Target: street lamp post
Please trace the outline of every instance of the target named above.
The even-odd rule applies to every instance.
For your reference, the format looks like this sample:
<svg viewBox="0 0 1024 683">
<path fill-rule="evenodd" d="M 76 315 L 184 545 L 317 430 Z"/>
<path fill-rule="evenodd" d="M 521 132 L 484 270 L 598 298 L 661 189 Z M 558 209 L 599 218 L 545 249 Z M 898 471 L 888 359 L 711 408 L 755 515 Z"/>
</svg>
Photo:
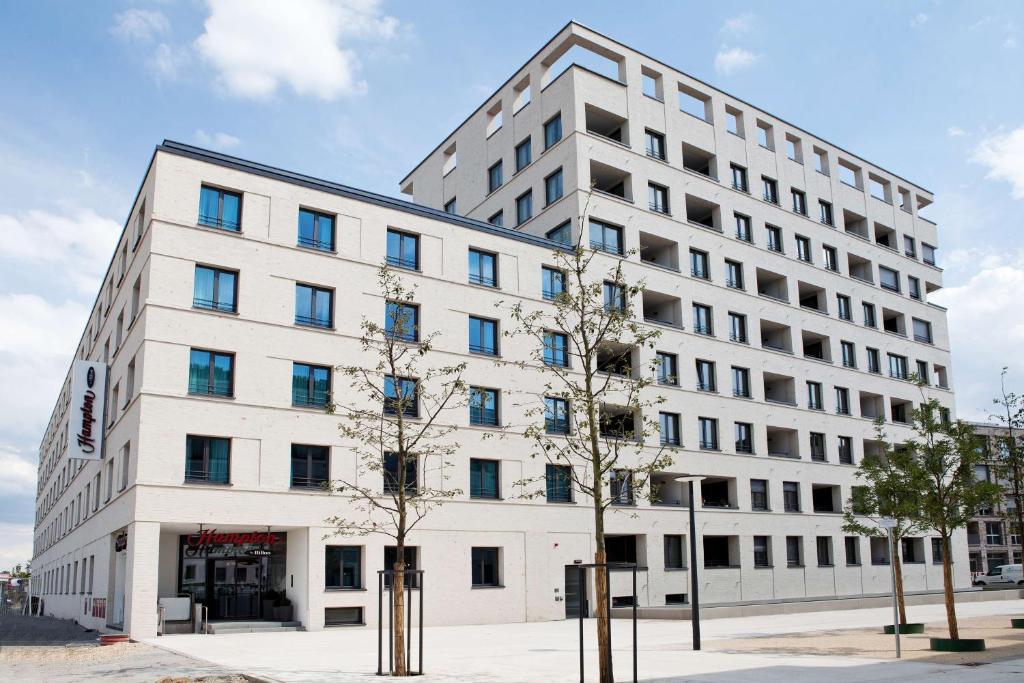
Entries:
<svg viewBox="0 0 1024 683">
<path fill-rule="evenodd" d="M 692 649 L 697 651 L 701 650 L 699 612 L 699 585 L 697 571 L 697 553 L 695 514 L 695 504 L 694 483 L 702 480 L 706 477 L 698 475 L 689 475 L 676 478 L 675 481 L 688 483 L 689 507 L 689 529 L 690 563 L 691 593 L 690 598 L 692 634 Z"/>
</svg>

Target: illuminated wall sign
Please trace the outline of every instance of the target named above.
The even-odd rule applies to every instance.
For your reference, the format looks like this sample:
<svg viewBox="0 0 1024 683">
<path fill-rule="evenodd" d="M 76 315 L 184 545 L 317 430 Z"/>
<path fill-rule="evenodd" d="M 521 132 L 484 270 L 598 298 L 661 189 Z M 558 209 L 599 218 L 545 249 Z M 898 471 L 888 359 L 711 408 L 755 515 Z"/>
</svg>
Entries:
<svg viewBox="0 0 1024 683">
<path fill-rule="evenodd" d="M 76 360 L 72 368 L 71 393 L 71 406 L 69 415 L 68 438 L 69 458 L 101 460 L 102 450 L 106 372 L 106 365 L 102 363 Z"/>
</svg>

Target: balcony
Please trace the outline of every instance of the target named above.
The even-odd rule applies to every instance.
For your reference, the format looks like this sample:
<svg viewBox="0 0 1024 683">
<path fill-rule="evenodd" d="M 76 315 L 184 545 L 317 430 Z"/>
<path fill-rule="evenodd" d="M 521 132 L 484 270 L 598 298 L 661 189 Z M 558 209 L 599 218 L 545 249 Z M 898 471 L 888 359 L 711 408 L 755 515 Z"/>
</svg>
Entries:
<svg viewBox="0 0 1024 683">
<path fill-rule="evenodd" d="M 822 484 L 812 484 L 812 499 L 813 511 L 816 513 L 836 513 L 842 511 L 842 507 L 841 490 L 839 486 Z"/>
<path fill-rule="evenodd" d="M 764 395 L 767 402 L 776 403 L 793 406 L 797 406 L 795 383 L 795 379 L 792 377 L 764 371 L 763 376 Z"/>
<path fill-rule="evenodd" d="M 889 227 L 876 222 L 874 223 L 875 243 L 885 248 L 895 251 L 897 250 L 897 241 L 898 237 L 896 231 Z"/>
<path fill-rule="evenodd" d="M 625 376 L 631 376 L 634 367 L 633 358 L 633 347 L 625 344 L 609 342 L 604 344 L 597 349 L 596 356 L 597 370 L 614 375 Z"/>
<path fill-rule="evenodd" d="M 888 332 L 902 336 L 907 336 L 905 317 L 903 314 L 897 311 L 882 307 L 882 317 L 883 329 Z"/>
<path fill-rule="evenodd" d="M 600 193 L 620 198 L 629 202 L 633 202 L 633 197 L 631 183 L 631 174 L 611 166 L 592 160 L 590 160 L 590 177 L 592 189 Z"/>
<path fill-rule="evenodd" d="M 678 297 L 649 290 L 644 290 L 643 295 L 643 315 L 645 321 L 657 324 L 669 326 L 682 329 L 682 312 L 681 301 Z"/>
<path fill-rule="evenodd" d="M 678 242 L 640 231 L 639 233 L 640 253 L 641 261 L 667 269 L 679 272 Z"/>
<path fill-rule="evenodd" d="M 801 332 L 803 356 L 810 359 L 831 363 L 832 362 L 830 342 L 829 337 L 818 333 L 805 330 Z"/>
<path fill-rule="evenodd" d="M 892 421 L 899 424 L 911 424 L 912 420 L 912 415 L 914 407 L 912 401 L 894 398 L 890 398 L 890 413 Z"/>
<path fill-rule="evenodd" d="M 843 223 L 845 232 L 859 238 L 866 240 L 870 240 L 867 219 L 863 216 L 844 208 L 843 213 Z"/>
<path fill-rule="evenodd" d="M 874 283 L 873 274 L 873 266 L 871 261 L 856 255 L 848 253 L 848 271 L 851 277 L 872 284 Z"/>
<path fill-rule="evenodd" d="M 798 280 L 798 297 L 800 306 L 805 309 L 809 309 L 828 316 L 826 292 L 824 288 L 804 282 Z"/>
<path fill-rule="evenodd" d="M 587 132 L 594 134 L 627 147 L 629 147 L 627 119 L 590 104 L 585 105 L 585 123 Z"/>
<path fill-rule="evenodd" d="M 688 484 L 675 481 L 676 478 L 684 475 L 673 473 L 652 473 L 651 478 L 651 497 L 652 505 L 671 507 L 690 507 Z"/>
<path fill-rule="evenodd" d="M 764 348 L 791 354 L 793 353 L 791 328 L 786 325 L 761 319 L 760 322 L 760 337 L 762 349 Z"/>
<path fill-rule="evenodd" d="M 717 181 L 718 177 L 717 168 L 717 162 L 714 154 L 705 150 L 684 142 L 682 145 L 683 165 L 686 169 Z"/>
<path fill-rule="evenodd" d="M 779 301 L 789 303 L 788 285 L 786 276 L 760 268 L 756 268 L 756 274 L 757 290 L 759 295 Z"/>
<path fill-rule="evenodd" d="M 700 484 L 701 502 L 703 508 L 724 509 L 739 509 L 736 500 L 736 479 L 732 477 L 706 477 Z"/>
<path fill-rule="evenodd" d="M 769 456 L 796 459 L 800 459 L 799 440 L 799 435 L 796 429 L 772 426 L 766 427 L 768 452 Z"/>
<path fill-rule="evenodd" d="M 636 440 L 638 436 L 636 425 L 636 417 L 630 409 L 624 406 L 602 405 L 600 409 L 599 422 L 599 430 L 601 437 L 609 439 L 617 439 Z"/>
<path fill-rule="evenodd" d="M 685 203 L 686 217 L 687 221 L 718 232 L 722 232 L 720 207 L 718 205 L 695 196 L 687 194 L 685 196 Z"/>
<path fill-rule="evenodd" d="M 860 416 L 872 420 L 885 419 L 884 397 L 875 393 L 860 390 L 859 394 Z"/>
</svg>

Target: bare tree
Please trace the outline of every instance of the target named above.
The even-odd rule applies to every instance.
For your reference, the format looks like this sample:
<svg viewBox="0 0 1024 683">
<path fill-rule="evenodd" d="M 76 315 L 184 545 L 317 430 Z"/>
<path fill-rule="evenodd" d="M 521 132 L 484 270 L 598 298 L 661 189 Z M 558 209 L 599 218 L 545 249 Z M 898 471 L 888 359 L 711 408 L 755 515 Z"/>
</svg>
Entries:
<svg viewBox="0 0 1024 683">
<path fill-rule="evenodd" d="M 995 461 L 996 465 L 995 470 L 996 478 L 1007 482 L 1015 502 L 1012 519 L 1007 520 L 1011 527 L 1011 533 L 1016 532 L 1021 550 L 1021 556 L 1024 557 L 1024 493 L 1024 444 L 1021 439 L 1024 432 L 1024 396 L 1006 390 L 1006 377 L 1008 369 L 1003 367 L 1000 379 L 1001 396 L 992 400 L 1000 412 L 990 414 L 990 419 L 1007 431 L 1006 435 L 996 438 L 997 445 Z"/>
<path fill-rule="evenodd" d="M 552 264 L 557 270 L 545 295 L 551 304 L 529 311 L 520 301 L 508 306 L 513 324 L 505 336 L 526 338 L 532 341 L 530 360 L 513 364 L 539 372 L 544 378 L 543 393 L 525 410 L 529 424 L 523 434 L 534 443 L 533 457 L 545 460 L 546 475 L 520 482 L 526 488 L 545 480 L 543 488 L 526 492 L 523 496 L 576 495 L 588 500 L 592 506 L 596 565 L 606 564 L 605 514 L 612 505 L 629 503 L 649 492 L 650 475 L 672 463 L 665 449 L 645 447 L 644 438 L 657 431 L 658 424 L 644 412 L 664 399 L 648 397 L 646 389 L 653 383 L 655 365 L 641 367 L 635 362 L 642 348 L 652 348 L 661 332 L 636 319 L 632 302 L 644 292 L 643 283 L 627 283 L 620 258 L 609 270 L 600 268 L 604 258 L 578 244 L 552 253 Z M 613 682 L 606 568 L 598 567 L 595 572 L 596 609 L 600 682 Z M 581 217 L 580 236 L 585 226 Z"/>
<path fill-rule="evenodd" d="M 431 510 L 462 493 L 459 489 L 444 487 L 448 459 L 460 449 L 452 434 L 458 429 L 451 421 L 442 419 L 452 410 L 465 405 L 466 386 L 462 378 L 465 364 L 432 364 L 435 353 L 432 343 L 436 334 L 422 335 L 419 330 L 414 287 L 409 287 L 385 264 L 378 269 L 378 291 L 386 303 L 384 324 L 363 318 L 361 325 L 361 358 L 370 359 L 372 364 L 343 366 L 338 369 L 351 381 L 346 403 L 331 402 L 327 410 L 344 418 L 338 428 L 357 459 L 357 473 L 352 477 L 331 481 L 330 489 L 351 498 L 351 512 L 326 519 L 336 535 L 351 536 L 382 534 L 394 540 L 396 552 L 391 585 L 393 597 L 394 652 L 393 670 L 396 675 L 407 676 L 404 589 L 406 582 L 405 548 L 408 536 Z"/>
</svg>

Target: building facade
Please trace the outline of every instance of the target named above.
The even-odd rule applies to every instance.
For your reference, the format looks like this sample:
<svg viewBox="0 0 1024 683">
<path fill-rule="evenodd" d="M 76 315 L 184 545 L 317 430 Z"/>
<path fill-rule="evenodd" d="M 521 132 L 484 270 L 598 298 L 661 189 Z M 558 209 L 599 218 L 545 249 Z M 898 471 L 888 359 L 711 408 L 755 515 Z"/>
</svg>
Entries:
<svg viewBox="0 0 1024 683">
<path fill-rule="evenodd" d="M 461 447 L 447 471 L 417 473 L 432 485 L 462 491 L 415 530 L 408 562 L 424 572 L 427 623 L 474 623 L 558 619 L 588 606 L 574 566 L 593 557 L 592 514 L 580 495 L 553 486 L 539 499 L 521 481 L 551 476 L 516 431 L 544 393 L 544 376 L 530 368 L 532 347 L 500 334 L 513 324 L 505 305 L 549 306 L 551 254 L 580 238 L 596 250 L 601 268 L 621 262 L 628 279 L 647 283 L 636 315 L 662 332 L 655 349 L 636 349 L 633 368 L 661 364 L 651 395 L 665 397 L 648 448 L 670 447 L 674 465 L 654 477 L 658 498 L 627 500 L 608 516 L 609 558 L 640 564 L 639 605 L 686 604 L 690 567 L 698 566 L 705 605 L 884 594 L 889 584 L 888 551 L 880 541 L 844 535 L 841 514 L 861 458 L 878 451 L 873 421 L 881 417 L 892 440 L 907 439 L 910 408 L 925 393 L 953 412 L 946 312 L 926 299 L 941 286 L 936 226 L 917 214 L 932 199 L 927 190 L 573 22 L 568 24 L 401 183 L 414 202 L 402 201 L 168 141 L 155 151 L 75 357 L 107 366 L 102 460 L 69 459 L 71 372 L 41 445 L 33 569 L 43 579 L 44 612 L 145 638 L 156 632 L 158 598 L 189 594 L 217 619 L 265 619 L 284 595 L 304 628 L 376 622 L 377 576 L 389 552 L 386 536 L 335 537 L 325 519 L 352 511 L 352 501 L 320 487 L 326 479 L 384 478 L 362 470 L 323 405 L 350 390 L 337 366 L 368 363 L 358 344 L 363 319 L 383 322 L 387 305 L 373 283 L 384 261 L 417 289 L 418 322 L 446 361 L 466 362 L 465 380 L 489 398 L 486 411 L 458 410 L 449 415 Z M 941 589 L 940 557 L 934 539 L 922 536 L 903 543 L 905 582 L 910 592 Z M 675 478 L 700 473 L 697 558 L 687 557 L 687 495 Z M 611 77 L 574 63 L 559 69 L 580 49 L 614 64 Z M 970 586 L 966 541 L 955 543 L 955 584 Z M 612 579 L 613 604 L 626 605 L 632 596 L 627 577 Z M 922 391 L 909 380 L 914 371 L 928 380 Z M 505 439 L 488 438 L 506 425 Z"/>
<path fill-rule="evenodd" d="M 984 448 L 988 462 L 975 468 L 977 479 L 1000 484 L 1005 490 L 1004 500 L 994 507 L 979 509 L 967 528 L 969 559 L 972 575 L 983 574 L 1001 565 L 1022 562 L 1020 534 L 1016 532 L 1016 509 L 1018 502 L 1008 481 L 999 477 L 999 454 L 1007 448 L 1008 429 L 989 423 L 972 423 L 980 438 L 979 448 Z"/>
</svg>

